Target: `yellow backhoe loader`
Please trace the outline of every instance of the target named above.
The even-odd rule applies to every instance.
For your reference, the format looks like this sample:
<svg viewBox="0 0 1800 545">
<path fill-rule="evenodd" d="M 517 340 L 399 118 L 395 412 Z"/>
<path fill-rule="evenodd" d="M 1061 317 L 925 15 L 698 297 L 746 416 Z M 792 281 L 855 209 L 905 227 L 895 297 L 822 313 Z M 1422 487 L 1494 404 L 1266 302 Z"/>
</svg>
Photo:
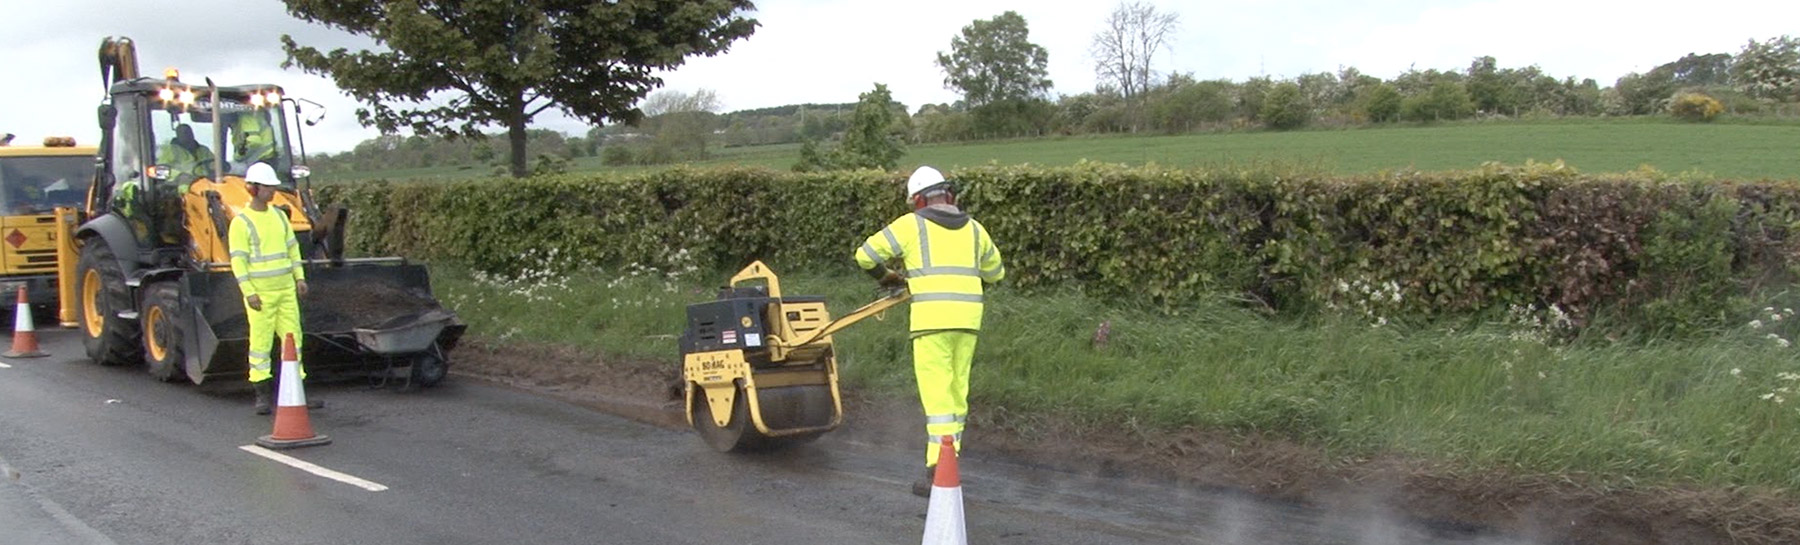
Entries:
<svg viewBox="0 0 1800 545">
<path fill-rule="evenodd" d="M 466 327 L 432 296 L 426 267 L 400 258 L 344 258 L 345 209 L 321 209 L 312 196 L 308 170 L 290 148 L 289 108 L 299 115 L 299 105 L 274 84 L 224 86 L 184 81 L 174 68 L 155 78 L 139 75 L 134 43 L 126 38 L 106 38 L 98 54 L 107 97 L 99 109 L 98 165 L 84 206 L 57 210 L 61 317 L 80 328 L 88 357 L 105 365 L 143 365 L 157 379 L 231 383 L 245 381 L 248 326 L 240 292 L 228 267 L 228 224 L 251 199 L 242 176 L 251 163 L 264 162 L 274 166 L 284 183 L 271 205 L 287 213 L 301 247 L 310 293 L 302 299 L 303 356 L 309 375 L 364 374 L 402 387 L 429 386 L 445 378 L 450 351 Z"/>
<path fill-rule="evenodd" d="M 679 340 L 688 421 L 707 445 L 721 452 L 777 449 L 810 441 L 838 427 L 843 420 L 836 359 L 832 334 L 909 299 L 905 291 L 892 292 L 833 321 L 822 297 L 783 296 L 777 276 L 759 260 L 742 269 L 719 294 L 717 300 L 687 306 L 688 325 Z"/>
</svg>

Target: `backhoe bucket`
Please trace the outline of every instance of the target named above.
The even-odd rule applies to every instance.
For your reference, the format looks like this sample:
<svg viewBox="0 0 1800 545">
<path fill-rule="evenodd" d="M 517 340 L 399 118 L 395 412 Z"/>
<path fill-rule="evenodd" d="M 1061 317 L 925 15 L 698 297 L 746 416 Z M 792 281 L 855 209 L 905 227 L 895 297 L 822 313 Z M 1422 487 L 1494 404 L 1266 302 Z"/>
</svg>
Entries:
<svg viewBox="0 0 1800 545">
<path fill-rule="evenodd" d="M 303 335 L 302 358 L 309 377 L 377 374 L 393 370 L 397 360 L 406 365 L 411 358 L 436 358 L 436 365 L 444 365 L 444 354 L 455 346 L 466 326 L 433 297 L 425 265 L 378 259 L 334 265 L 327 261 L 308 262 L 305 266 L 309 292 L 300 302 Z M 197 384 L 210 380 L 243 380 L 247 376 L 248 324 L 241 293 L 228 270 L 186 274 L 181 285 L 193 307 L 183 330 L 187 375 Z"/>
</svg>

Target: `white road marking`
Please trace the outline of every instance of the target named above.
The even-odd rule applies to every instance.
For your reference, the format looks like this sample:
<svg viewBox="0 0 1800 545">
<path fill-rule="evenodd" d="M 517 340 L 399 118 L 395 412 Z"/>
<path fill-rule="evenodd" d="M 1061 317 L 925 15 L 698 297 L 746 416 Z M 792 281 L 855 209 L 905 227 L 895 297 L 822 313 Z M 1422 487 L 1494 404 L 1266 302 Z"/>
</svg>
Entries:
<svg viewBox="0 0 1800 545">
<path fill-rule="evenodd" d="M 4 363 L 0 363 L 0 369 L 12 368 L 10 367 L 12 366 Z"/>
<path fill-rule="evenodd" d="M 335 480 L 374 492 L 388 490 L 387 486 L 350 475 L 325 468 L 311 463 L 278 453 L 256 445 L 242 445 L 240 449 L 308 472 L 323 477 Z"/>
</svg>

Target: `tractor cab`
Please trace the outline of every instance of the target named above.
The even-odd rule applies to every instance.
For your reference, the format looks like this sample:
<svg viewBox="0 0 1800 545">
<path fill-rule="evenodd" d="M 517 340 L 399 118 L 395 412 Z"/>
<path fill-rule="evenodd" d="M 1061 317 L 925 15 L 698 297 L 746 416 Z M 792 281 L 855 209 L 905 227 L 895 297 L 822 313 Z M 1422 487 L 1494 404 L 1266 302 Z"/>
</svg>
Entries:
<svg viewBox="0 0 1800 545">
<path fill-rule="evenodd" d="M 282 179 L 284 190 L 273 203 L 288 211 L 296 232 L 309 230 L 315 209 L 297 185 L 309 173 L 305 167 L 296 167 L 289 143 L 282 88 L 274 85 L 198 86 L 183 82 L 172 68 L 161 78 L 137 78 L 115 82 L 110 89 L 111 100 L 102 109 L 103 149 L 112 159 L 102 162 L 101 183 L 91 210 L 115 213 L 127 221 L 142 248 L 185 248 L 198 263 L 227 261 L 223 236 L 230 220 L 251 198 L 241 176 L 256 162 L 269 163 Z"/>
</svg>

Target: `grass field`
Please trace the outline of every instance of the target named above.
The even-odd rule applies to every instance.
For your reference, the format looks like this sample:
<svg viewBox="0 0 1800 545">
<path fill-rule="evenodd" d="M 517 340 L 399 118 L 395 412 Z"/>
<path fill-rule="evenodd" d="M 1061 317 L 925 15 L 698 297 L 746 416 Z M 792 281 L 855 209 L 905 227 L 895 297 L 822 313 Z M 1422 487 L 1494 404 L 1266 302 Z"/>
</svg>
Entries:
<svg viewBox="0 0 1800 545">
<path fill-rule="evenodd" d="M 1614 344 L 1601 339 L 1546 343 L 1547 331 L 1529 319 L 1509 315 L 1451 325 L 1407 327 L 1325 316 L 1277 321 L 1219 302 L 1174 317 L 1112 305 L 1076 295 L 1019 296 L 1003 288 L 990 292 L 987 321 L 978 349 L 972 387 L 975 412 L 1023 414 L 1149 434 L 1188 428 L 1272 434 L 1319 446 L 1347 459 L 1375 453 L 1404 453 L 1468 468 L 1504 468 L 1540 474 L 1585 474 L 1615 485 L 1691 484 L 1766 487 L 1800 493 L 1800 471 L 1792 462 L 1800 443 L 1800 362 L 1785 341 L 1800 332 L 1800 318 L 1774 297 L 1768 310 L 1745 308 L 1743 325 L 1698 342 Z M 483 339 L 576 346 L 644 365 L 677 366 L 676 336 L 685 324 L 684 305 L 711 299 L 725 275 L 672 278 L 652 271 L 629 274 L 594 272 L 499 280 L 441 267 L 437 275 L 439 292 Z M 880 321 L 866 321 L 836 336 L 845 383 L 882 396 L 914 396 L 903 309 Z M 874 298 L 867 278 L 788 274 L 782 284 L 789 294 L 825 295 L 836 315 Z M 1112 321 L 1109 344 L 1096 348 L 1089 342 L 1102 319 Z"/>
<path fill-rule="evenodd" d="M 991 163 L 1065 165 L 1081 160 L 1133 164 L 1153 163 L 1184 167 L 1254 163 L 1297 164 L 1329 173 L 1368 173 L 1391 169 L 1446 170 L 1471 168 L 1489 160 L 1515 164 L 1531 160 L 1546 162 L 1560 159 L 1585 172 L 1621 172 L 1647 165 L 1668 173 L 1693 172 L 1724 179 L 1800 179 L 1800 122 L 1753 120 L 1707 124 L 1683 123 L 1661 118 L 1470 122 L 1429 126 L 1400 126 L 1283 132 L 1262 131 L 1161 136 L 1081 136 L 912 146 L 901 160 L 903 166 L 925 164 L 953 168 Z M 787 169 L 798 159 L 798 145 L 718 149 L 715 158 L 694 165 L 741 164 Z M 466 178 L 490 175 L 491 168 L 444 167 L 322 176 L 321 183 L 365 179 Z M 574 171 L 643 171 L 652 167 L 609 168 L 591 157 L 575 160 Z"/>
</svg>

